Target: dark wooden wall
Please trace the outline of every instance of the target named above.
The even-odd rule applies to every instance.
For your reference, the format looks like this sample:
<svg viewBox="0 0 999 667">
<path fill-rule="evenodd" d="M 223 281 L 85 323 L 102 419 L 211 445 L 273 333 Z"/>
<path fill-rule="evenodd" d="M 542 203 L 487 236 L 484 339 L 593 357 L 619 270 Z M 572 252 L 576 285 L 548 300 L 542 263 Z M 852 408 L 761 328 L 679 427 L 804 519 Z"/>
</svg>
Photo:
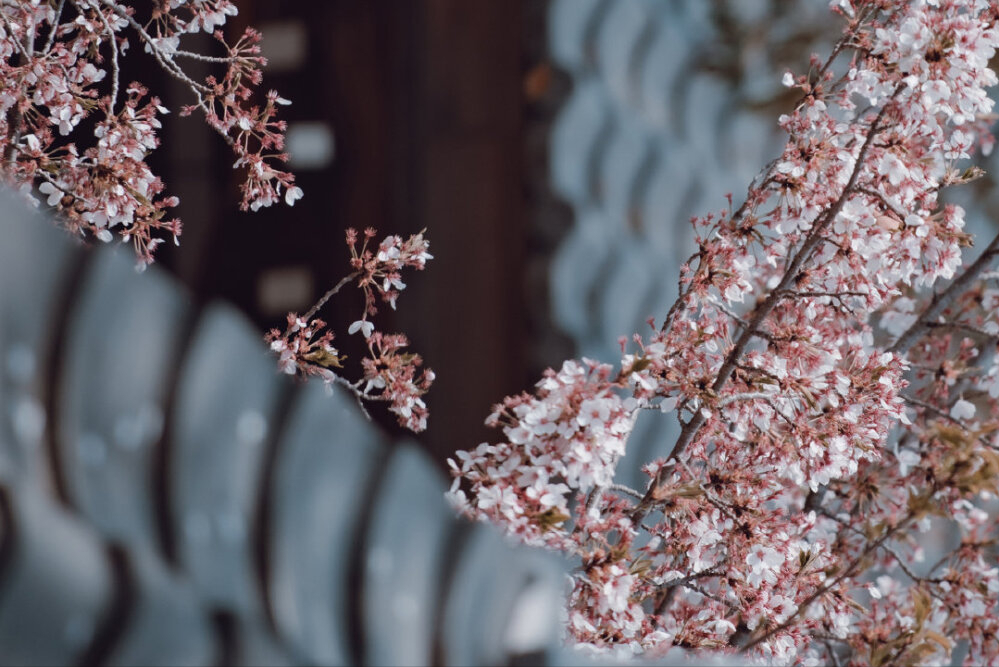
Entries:
<svg viewBox="0 0 999 667">
<path fill-rule="evenodd" d="M 382 234 L 407 234 L 427 228 L 434 259 L 422 275 L 410 275 L 397 312 L 382 312 L 387 330 L 406 332 L 439 378 L 429 397 L 431 429 L 419 438 L 440 461 L 453 451 L 501 436 L 481 426 L 493 403 L 528 386 L 536 373 L 528 368 L 527 291 L 524 287 L 527 230 L 524 201 L 523 98 L 524 6 L 495 0 L 240 0 L 240 22 L 262 28 L 266 42 L 268 24 L 298 22 L 307 36 L 307 58 L 298 69 L 265 72 L 265 85 L 295 102 L 285 113 L 287 120 L 327 122 L 335 138 L 335 157 L 328 167 L 297 173 L 306 196 L 291 209 L 282 206 L 246 215 L 237 211 L 235 183 L 223 145 L 188 119 L 168 129 L 164 173 L 168 185 L 182 197 L 180 214 L 188 224 L 180 248 L 164 259 L 201 297 L 221 296 L 237 303 L 263 330 L 279 319 L 261 307 L 257 294 L 262 277 L 275 267 L 304 267 L 311 277 L 313 298 L 343 275 L 347 264 L 343 229 L 373 226 Z M 345 298 L 324 315 L 342 329 L 360 313 L 357 298 Z M 360 351 L 345 333 L 338 342 L 356 360 Z M 391 416 L 378 418 L 392 429 Z"/>
</svg>

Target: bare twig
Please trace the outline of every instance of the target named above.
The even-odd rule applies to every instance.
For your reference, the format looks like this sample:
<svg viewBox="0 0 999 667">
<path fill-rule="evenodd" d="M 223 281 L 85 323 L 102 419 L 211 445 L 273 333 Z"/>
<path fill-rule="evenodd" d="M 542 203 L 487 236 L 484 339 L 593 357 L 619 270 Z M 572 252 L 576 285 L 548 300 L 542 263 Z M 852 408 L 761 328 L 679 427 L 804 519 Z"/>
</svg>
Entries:
<svg viewBox="0 0 999 667">
<path fill-rule="evenodd" d="M 823 642 L 825 648 L 832 661 L 834 667 L 841 667 L 841 662 L 836 652 L 828 639 L 824 639 Z"/>
<path fill-rule="evenodd" d="M 328 301 L 333 296 L 339 292 L 342 288 L 351 282 L 360 274 L 357 270 L 341 279 L 338 283 L 324 294 L 301 318 L 306 322 L 312 319 L 318 312 Z M 284 334 L 285 337 L 291 334 L 293 325 L 289 325 Z"/>
<path fill-rule="evenodd" d="M 609 490 L 616 491 L 639 499 L 643 496 L 641 492 L 625 485 L 615 483 L 605 487 Z"/>
<path fill-rule="evenodd" d="M 748 392 L 744 393 L 735 394 L 725 397 L 718 402 L 718 407 L 724 407 L 733 403 L 741 401 L 747 401 L 760 400 L 769 401 L 776 397 L 774 394 L 762 392 Z"/>
<path fill-rule="evenodd" d="M 898 219 L 900 223 L 906 218 L 906 213 L 900 209 L 886 198 L 882 193 L 872 188 L 864 187 L 857 187 L 858 192 L 865 194 L 879 201 L 883 206 L 891 211 Z"/>
<path fill-rule="evenodd" d="M 187 50 L 175 49 L 171 55 L 185 57 L 194 60 L 211 63 L 224 64 L 230 64 L 235 61 L 235 58 L 229 57 L 224 57 L 208 56 Z"/>
<path fill-rule="evenodd" d="M 120 81 L 119 58 L 119 50 L 115 33 L 103 12 L 97 6 L 96 11 L 106 30 L 112 54 L 111 88 L 109 107 L 107 112 L 109 117 L 114 115 L 114 110 L 118 98 Z"/>
<path fill-rule="evenodd" d="M 842 301 L 844 297 L 853 297 L 866 298 L 870 295 L 866 293 L 855 291 L 832 292 L 820 291 L 802 291 L 786 290 L 782 293 L 786 296 L 796 298 L 816 298 L 827 297 L 836 299 Z"/>
<path fill-rule="evenodd" d="M 911 579 L 916 582 L 935 583 L 939 583 L 944 580 L 938 578 L 933 578 L 916 575 L 905 563 L 902 556 L 895 551 L 889 544 L 883 544 L 880 548 L 890 555 L 906 575 Z"/>
<path fill-rule="evenodd" d="M 749 328 L 749 323 L 726 306 L 720 303 L 717 303 L 713 305 L 735 321 L 739 325 L 741 329 L 745 330 Z M 754 335 L 769 342 L 775 342 L 774 336 L 765 330 L 760 329 L 760 330 L 754 332 Z"/>
<path fill-rule="evenodd" d="M 999 335 L 990 333 L 980 328 L 963 323 L 955 322 L 927 322 L 925 327 L 933 329 L 941 330 L 958 331 L 983 337 L 987 339 L 994 340 L 999 339 Z"/>
<path fill-rule="evenodd" d="M 706 590 L 699 585 L 688 582 L 681 585 L 685 588 L 706 598 L 719 603 L 727 608 L 731 607 L 731 603 L 711 592 Z"/>
</svg>

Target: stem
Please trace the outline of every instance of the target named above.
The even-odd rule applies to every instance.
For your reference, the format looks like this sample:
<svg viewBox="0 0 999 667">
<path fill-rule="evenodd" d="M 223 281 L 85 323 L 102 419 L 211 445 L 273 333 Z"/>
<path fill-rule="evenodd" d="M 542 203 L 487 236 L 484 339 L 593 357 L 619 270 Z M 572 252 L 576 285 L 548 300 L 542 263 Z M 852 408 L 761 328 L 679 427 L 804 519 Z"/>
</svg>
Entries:
<svg viewBox="0 0 999 667">
<path fill-rule="evenodd" d="M 964 426 L 961 421 L 953 417 L 942 409 L 929 403 L 910 396 L 901 395 L 901 398 L 908 404 L 914 407 L 918 407 L 930 412 L 938 417 L 962 427 Z"/>
<path fill-rule="evenodd" d="M 179 50 L 174 51 L 173 56 L 187 57 L 191 59 L 209 63 L 228 64 L 232 63 L 235 59 L 231 57 L 218 57 L 208 56 L 190 51 L 177 49 Z"/>
<path fill-rule="evenodd" d="M 23 117 L 18 104 L 16 104 L 8 110 L 5 119 L 8 130 L 8 142 L 3 155 L 3 160 L 9 167 L 13 167 L 16 161 L 17 155 L 17 145 L 19 141 L 21 132 L 20 129 L 21 122 Z"/>
<path fill-rule="evenodd" d="M 51 29 L 44 47 L 42 51 L 43 54 L 48 54 L 54 43 L 57 30 L 65 4 L 65 0 L 59 0 L 52 22 Z"/>
<path fill-rule="evenodd" d="M 4 116 L 7 126 L 7 135 L 8 143 L 4 151 L 3 160 L 9 167 L 13 168 L 16 162 L 17 154 L 17 145 L 21 139 L 23 115 L 21 108 L 22 99 L 20 95 L 17 100 Z M 21 45 L 17 40 L 12 40 L 19 48 L 19 67 L 23 68 L 30 62 L 34 40 L 32 31 L 26 28 L 25 44 Z M 24 79 L 24 72 L 19 75 L 17 86 L 19 89 Z M 10 33 L 10 25 L 4 15 L 3 19 Z"/>
<path fill-rule="evenodd" d="M 833 662 L 833 667 L 841 667 L 841 663 L 837 654 L 833 648 L 829 640 L 823 640 L 823 643 L 826 650 Z"/>
<path fill-rule="evenodd" d="M 187 84 L 196 95 L 199 105 L 205 111 L 202 93 L 210 93 L 208 87 L 198 83 L 187 76 L 180 66 L 175 63 L 171 55 L 163 52 L 141 24 L 137 21 L 121 6 L 113 0 L 100 0 L 103 4 L 129 23 L 132 28 L 140 35 L 149 47 L 152 54 L 159 64 L 172 76 Z"/>
<path fill-rule="evenodd" d="M 618 484 L 614 483 L 605 488 L 609 490 L 616 491 L 628 495 L 637 499 L 641 499 L 642 493 L 637 490 L 622 484 Z"/>
<path fill-rule="evenodd" d="M 96 13 L 100 18 L 106 30 L 112 53 L 112 79 L 111 83 L 112 87 L 107 115 L 109 119 L 113 116 L 119 92 L 120 79 L 119 58 L 119 50 L 116 42 L 115 33 L 112 27 L 103 13 L 98 6 Z"/>
<path fill-rule="evenodd" d="M 336 294 L 345 286 L 354 280 L 360 273 L 358 270 L 341 279 L 336 285 L 325 293 L 310 309 L 302 318 L 307 322 L 313 318 L 323 306 L 327 303 L 330 298 Z M 292 332 L 290 324 L 283 335 L 288 337 Z"/>
<path fill-rule="evenodd" d="M 365 399 L 370 400 L 374 400 L 364 393 L 354 384 L 333 372 L 332 376 L 335 383 L 343 387 L 353 395 L 361 412 L 366 419 L 370 422 L 372 418 L 364 403 Z"/>
<path fill-rule="evenodd" d="M 928 322 L 927 327 L 933 329 L 945 331 L 949 331 L 962 332 L 966 334 L 979 336 L 989 340 L 994 340 L 999 337 L 999 334 L 992 334 L 980 328 L 960 322 Z"/>
</svg>

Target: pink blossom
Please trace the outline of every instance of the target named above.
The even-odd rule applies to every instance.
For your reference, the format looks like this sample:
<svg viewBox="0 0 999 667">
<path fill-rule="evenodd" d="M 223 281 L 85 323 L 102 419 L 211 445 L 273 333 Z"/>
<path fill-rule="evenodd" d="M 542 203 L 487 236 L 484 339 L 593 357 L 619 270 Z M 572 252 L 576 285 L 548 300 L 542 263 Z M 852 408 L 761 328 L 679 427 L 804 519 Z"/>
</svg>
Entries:
<svg viewBox="0 0 999 667">
<path fill-rule="evenodd" d="M 410 343 L 403 334 L 385 334 L 375 330 L 375 323 L 368 318 L 375 315 L 373 292 L 379 291 L 378 278 L 389 280 L 393 301 L 405 286 L 399 278 L 399 272 L 405 268 L 423 269 L 427 260 L 433 258 L 427 251 L 429 244 L 420 233 L 404 241 L 397 236 L 388 237 L 382 246 L 395 251 L 380 260 L 367 248 L 367 240 L 374 237 L 374 230 L 365 230 L 365 242 L 358 252 L 356 231 L 348 229 L 347 238 L 353 271 L 332 288 L 302 317 L 289 312 L 285 331 L 271 330 L 265 338 L 273 351 L 279 355 L 278 365 L 281 372 L 302 377 L 321 377 L 329 390 L 335 384 L 352 393 L 363 410 L 366 402 L 384 402 L 402 426 L 417 433 L 427 428 L 428 410 L 423 398 L 435 379 L 434 371 L 422 368 L 423 361 L 420 355 L 405 351 Z M 365 293 L 366 305 L 362 316 L 348 327 L 348 334 L 362 333 L 368 348 L 368 355 L 360 360 L 361 377 L 352 381 L 340 374 L 345 360 L 333 345 L 334 333 L 326 328 L 326 323 L 315 316 L 324 305 L 343 288 L 354 283 Z M 533 492 L 540 503 L 549 506 L 554 504 L 550 491 L 539 485 Z M 483 500 L 487 509 L 496 507 L 507 508 L 504 494 L 500 493 Z"/>
<path fill-rule="evenodd" d="M 250 104 L 251 93 L 260 82 L 259 35 L 249 30 L 230 46 L 219 30 L 237 10 L 230 0 L 155 1 L 147 22 L 140 23 L 132 6 L 116 0 L 12 3 L 0 7 L 4 29 L 0 31 L 0 77 L 6 83 L 0 97 L 0 149 L 5 180 L 20 190 L 34 184 L 69 231 L 108 242 L 116 236 L 133 246 L 141 268 L 152 262 L 156 247 L 171 236 L 176 244 L 181 234 L 181 222 L 166 215 L 178 199 L 164 195 L 164 185 L 146 162 L 159 143 L 160 117 L 168 112 L 140 83 L 121 81 L 122 64 L 130 41 L 140 43 L 166 73 L 184 84 L 195 101 L 184 113 L 196 110 L 232 146 L 238 167 L 247 167 L 247 179 L 243 185 L 243 207 L 255 209 L 275 202 L 282 191 L 289 206 L 302 195 L 291 174 L 275 168 L 282 160 L 284 122 L 275 120 L 277 93 L 270 94 L 263 105 Z M 183 49 L 184 34 L 205 30 L 218 40 L 225 55 L 212 59 Z M 178 56 L 191 56 L 216 64 L 216 73 L 200 83 L 186 74 Z M 95 122 L 80 125 L 88 117 Z"/>
</svg>

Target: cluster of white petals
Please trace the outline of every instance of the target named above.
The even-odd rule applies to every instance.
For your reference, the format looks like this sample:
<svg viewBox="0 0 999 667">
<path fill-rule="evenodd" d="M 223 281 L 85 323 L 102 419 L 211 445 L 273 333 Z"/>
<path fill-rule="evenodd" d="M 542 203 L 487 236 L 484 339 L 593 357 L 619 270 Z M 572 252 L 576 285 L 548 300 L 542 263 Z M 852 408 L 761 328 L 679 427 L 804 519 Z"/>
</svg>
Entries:
<svg viewBox="0 0 999 667">
<path fill-rule="evenodd" d="M 606 487 L 612 483 L 617 462 L 624 453 L 626 440 L 633 427 L 638 404 L 634 398 L 620 398 L 609 365 L 586 360 L 581 363 L 570 360 L 557 372 L 549 371 L 537 385 L 536 395 L 524 394 L 506 399 L 487 420 L 488 425 L 501 426 L 508 442 L 496 445 L 484 443 L 470 452 L 458 451 L 456 460 L 447 461 L 457 476 L 449 497 L 456 506 L 480 518 L 502 518 L 501 524 L 530 543 L 557 545 L 568 535 L 559 528 L 569 516 L 568 504 L 572 494 L 589 492 L 596 487 Z M 475 504 L 470 503 L 458 483 L 462 479 L 470 482 Z"/>
</svg>

